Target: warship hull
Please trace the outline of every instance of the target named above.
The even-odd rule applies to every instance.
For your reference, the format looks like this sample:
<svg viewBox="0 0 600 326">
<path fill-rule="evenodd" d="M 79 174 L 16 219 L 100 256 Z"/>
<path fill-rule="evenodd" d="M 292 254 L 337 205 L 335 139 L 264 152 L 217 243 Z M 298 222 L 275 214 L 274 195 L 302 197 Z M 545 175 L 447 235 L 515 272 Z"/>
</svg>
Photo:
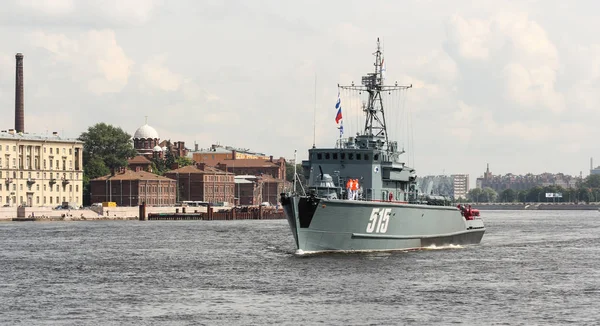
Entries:
<svg viewBox="0 0 600 326">
<path fill-rule="evenodd" d="M 479 244 L 485 232 L 482 218 L 465 219 L 457 208 L 446 206 L 436 206 L 391 202 L 340 200 L 295 195 L 282 197 L 282 204 L 297 247 L 305 253 L 339 251 L 384 251 L 416 249 L 435 246 Z"/>
</svg>

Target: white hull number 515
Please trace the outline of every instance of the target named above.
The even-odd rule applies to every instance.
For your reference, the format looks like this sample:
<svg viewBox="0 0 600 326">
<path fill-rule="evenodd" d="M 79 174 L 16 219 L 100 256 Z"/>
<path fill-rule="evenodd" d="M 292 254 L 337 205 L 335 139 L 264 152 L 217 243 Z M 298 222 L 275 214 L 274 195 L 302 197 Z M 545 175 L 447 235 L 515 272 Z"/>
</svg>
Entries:
<svg viewBox="0 0 600 326">
<path fill-rule="evenodd" d="M 366 230 L 367 233 L 386 233 L 388 228 L 389 220 L 391 212 L 391 208 L 373 208 Z"/>
</svg>

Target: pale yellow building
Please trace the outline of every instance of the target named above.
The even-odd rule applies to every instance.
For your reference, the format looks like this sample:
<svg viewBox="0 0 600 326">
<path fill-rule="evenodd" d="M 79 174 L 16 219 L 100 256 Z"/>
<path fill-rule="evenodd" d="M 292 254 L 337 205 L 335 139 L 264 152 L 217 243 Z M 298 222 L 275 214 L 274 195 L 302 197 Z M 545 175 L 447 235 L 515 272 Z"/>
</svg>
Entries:
<svg viewBox="0 0 600 326">
<path fill-rule="evenodd" d="M 188 152 L 188 158 L 190 158 L 197 163 L 202 163 L 207 161 L 220 160 L 243 159 L 259 159 L 266 160 L 271 158 L 262 153 L 252 152 L 246 149 L 238 149 L 228 146 L 214 145 L 207 149 L 197 149 L 197 148 L 193 151 Z"/>
<path fill-rule="evenodd" d="M 40 135 L 15 133 L 12 129 L 7 131 L 0 131 L 0 206 L 10 205 L 11 206 L 24 205 L 32 207 L 38 207 L 42 206 L 53 207 L 60 205 L 65 201 L 79 206 L 82 204 L 83 172 L 82 156 L 83 152 L 83 143 L 74 139 L 63 138 L 54 133 L 50 135 Z"/>
</svg>

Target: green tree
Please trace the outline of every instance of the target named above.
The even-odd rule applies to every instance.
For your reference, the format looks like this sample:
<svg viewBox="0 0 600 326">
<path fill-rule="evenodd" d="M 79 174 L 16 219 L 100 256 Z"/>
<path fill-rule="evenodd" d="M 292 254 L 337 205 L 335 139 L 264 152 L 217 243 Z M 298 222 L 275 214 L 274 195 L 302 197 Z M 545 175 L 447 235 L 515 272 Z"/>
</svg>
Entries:
<svg viewBox="0 0 600 326">
<path fill-rule="evenodd" d="M 489 203 L 493 202 L 496 202 L 498 195 L 496 192 L 496 191 L 489 187 L 484 187 L 486 188 L 483 188 L 482 196 L 485 200 L 485 201 Z"/>
<path fill-rule="evenodd" d="M 131 143 L 131 136 L 119 127 L 115 127 L 104 123 L 99 123 L 89 127 L 87 131 L 82 133 L 78 139 L 83 142 L 83 167 L 84 171 L 83 184 L 83 196 L 84 204 L 90 205 L 90 193 L 89 180 L 108 174 L 112 171 L 127 166 L 127 160 L 137 154 Z"/>
<path fill-rule="evenodd" d="M 517 200 L 517 192 L 514 191 L 516 190 L 510 189 L 506 189 L 500 193 L 500 201 L 502 202 L 506 202 L 508 203 L 513 202 Z"/>
<path fill-rule="evenodd" d="M 286 162 L 286 180 L 290 182 L 294 182 L 294 164 L 289 162 Z M 298 174 L 299 182 L 299 183 L 304 184 L 306 184 L 306 178 L 303 173 L 303 169 L 301 164 L 296 164 L 296 173 Z M 300 184 L 297 184 L 296 191 L 301 191 L 301 187 Z"/>
<path fill-rule="evenodd" d="M 191 159 L 187 157 L 179 157 L 175 160 L 179 167 L 182 167 L 192 165 L 194 164 L 194 161 Z"/>
<path fill-rule="evenodd" d="M 482 189 L 480 188 L 474 188 L 470 190 L 469 191 L 467 195 L 468 199 L 473 202 L 479 202 L 481 201 Z"/>
</svg>

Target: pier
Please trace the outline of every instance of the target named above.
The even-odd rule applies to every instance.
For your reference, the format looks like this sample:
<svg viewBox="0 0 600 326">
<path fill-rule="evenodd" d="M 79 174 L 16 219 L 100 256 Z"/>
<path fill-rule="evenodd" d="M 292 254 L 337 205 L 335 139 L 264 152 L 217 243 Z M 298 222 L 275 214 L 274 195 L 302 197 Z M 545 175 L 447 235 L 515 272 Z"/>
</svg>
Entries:
<svg viewBox="0 0 600 326">
<path fill-rule="evenodd" d="M 225 210 L 214 211 L 214 207 L 208 207 L 207 212 L 200 212 L 196 211 L 192 213 L 186 213 L 184 208 L 181 213 L 177 209 L 175 213 L 153 213 L 145 214 L 145 207 L 140 206 L 140 220 L 148 221 L 169 220 L 202 220 L 206 221 L 217 220 L 262 220 L 285 219 L 285 215 L 283 209 L 272 209 L 260 207 L 257 208 L 245 209 L 234 208 Z"/>
</svg>

